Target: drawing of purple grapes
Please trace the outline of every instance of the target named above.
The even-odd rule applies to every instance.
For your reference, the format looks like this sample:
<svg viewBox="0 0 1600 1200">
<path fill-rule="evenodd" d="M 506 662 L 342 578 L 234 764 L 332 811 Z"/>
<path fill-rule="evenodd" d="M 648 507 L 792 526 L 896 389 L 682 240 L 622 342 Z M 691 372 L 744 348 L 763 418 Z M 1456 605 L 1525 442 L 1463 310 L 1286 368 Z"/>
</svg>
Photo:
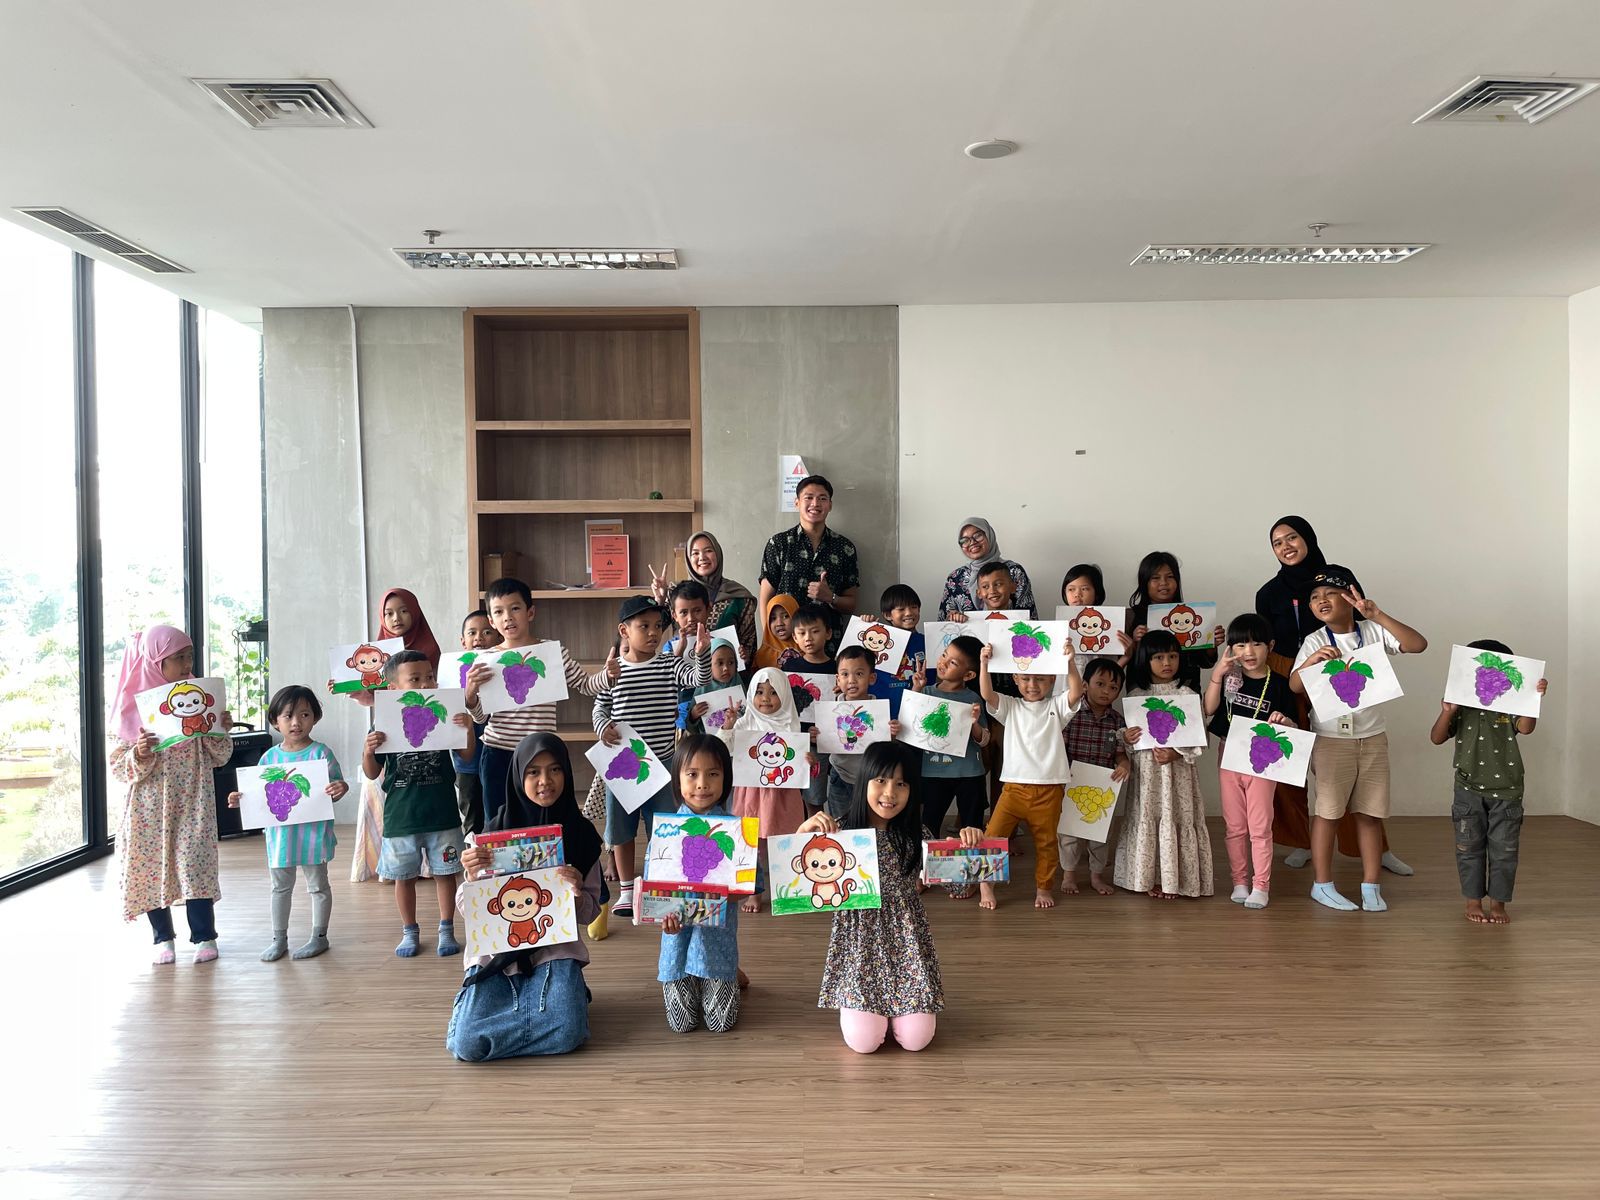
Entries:
<svg viewBox="0 0 1600 1200">
<path fill-rule="evenodd" d="M 1186 715 L 1182 708 L 1155 697 L 1150 697 L 1144 701 L 1142 706 L 1147 712 L 1147 727 L 1153 739 L 1160 745 L 1165 746 L 1170 738 L 1182 725 L 1186 724 Z"/>
<path fill-rule="evenodd" d="M 1351 709 L 1358 708 L 1365 685 L 1373 679 L 1373 669 L 1365 662 L 1340 659 L 1327 661 L 1321 673 L 1329 677 L 1329 683 L 1336 696 Z"/>
<path fill-rule="evenodd" d="M 274 767 L 263 771 L 262 776 L 267 806 L 273 817 L 281 822 L 286 821 L 291 811 L 302 798 L 309 796 L 310 784 L 304 775 Z"/>
<path fill-rule="evenodd" d="M 411 691 L 401 696 L 399 702 L 401 709 L 403 734 L 413 748 L 419 747 L 436 726 L 448 718 L 448 711 L 442 703 L 419 692 Z"/>
<path fill-rule="evenodd" d="M 1519 670 L 1510 662 L 1487 650 L 1472 660 L 1479 664 L 1475 672 L 1474 685 L 1478 701 L 1486 707 L 1511 690 L 1521 690 L 1525 679 Z"/>
</svg>

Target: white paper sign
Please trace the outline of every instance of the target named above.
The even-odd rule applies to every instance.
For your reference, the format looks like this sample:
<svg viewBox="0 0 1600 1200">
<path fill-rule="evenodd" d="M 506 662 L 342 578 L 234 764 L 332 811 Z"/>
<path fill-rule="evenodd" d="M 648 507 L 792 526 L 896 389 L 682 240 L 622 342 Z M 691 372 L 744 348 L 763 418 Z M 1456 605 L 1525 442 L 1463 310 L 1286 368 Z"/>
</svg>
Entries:
<svg viewBox="0 0 1600 1200">
<path fill-rule="evenodd" d="M 1113 769 L 1075 761 L 1071 765 L 1071 779 L 1067 785 L 1058 830 L 1060 834 L 1103 844 L 1107 839 L 1123 782 L 1112 780 Z"/>
<path fill-rule="evenodd" d="M 403 639 L 397 637 L 335 646 L 330 649 L 330 677 L 333 682 L 332 691 L 337 694 L 352 693 L 385 687 L 383 669 L 388 658 L 404 649 Z"/>
<path fill-rule="evenodd" d="M 237 789 L 241 794 L 239 809 L 241 826 L 248 829 L 283 826 L 334 819 L 333 803 L 326 790 L 329 785 L 329 772 L 326 760 L 308 760 L 265 766 L 237 768 Z"/>
<path fill-rule="evenodd" d="M 818 738 L 816 746 L 820 754 L 860 755 L 871 743 L 890 740 L 889 701 L 868 699 L 860 701 L 827 701 L 815 703 L 814 707 Z"/>
<path fill-rule="evenodd" d="M 708 733 L 720 731 L 731 725 L 743 711 L 745 700 L 745 690 L 737 683 L 731 686 L 704 693 L 694 697 L 693 704 L 705 703 L 708 707 L 700 720 Z"/>
<path fill-rule="evenodd" d="M 467 675 L 474 665 L 487 665 L 494 677 L 479 688 L 479 705 L 487 715 L 534 705 L 554 703 L 569 698 L 562 644 L 556 641 L 546 641 L 522 648 L 493 647 L 485 650 L 452 652 L 441 655 L 438 677 L 441 685 L 465 688 Z"/>
<path fill-rule="evenodd" d="M 846 626 L 839 646 L 861 645 L 873 655 L 875 670 L 893 675 L 900 670 L 912 632 L 883 622 L 868 622 L 857 616 L 852 616 Z"/>
<path fill-rule="evenodd" d="M 930 671 L 934 668 L 951 642 L 959 636 L 975 636 L 981 645 L 985 640 L 982 630 L 974 631 L 964 622 L 928 621 L 923 624 L 926 663 Z M 972 666 L 977 670 L 977 663 Z"/>
<path fill-rule="evenodd" d="M 1003 626 L 995 625 L 990 638 L 993 653 L 989 664 L 991 672 L 1046 674 L 1066 674 L 1070 670 L 1071 652 L 1068 627 L 1065 622 L 1047 621 L 1030 621 L 1025 619 Z"/>
<path fill-rule="evenodd" d="M 733 785 L 738 786 L 778 788 L 804 790 L 810 785 L 810 766 L 807 756 L 810 744 L 809 734 L 801 731 L 778 731 L 736 730 L 734 734 L 733 757 Z"/>
<path fill-rule="evenodd" d="M 1188 748 L 1204 748 L 1208 741 L 1202 713 L 1201 697 L 1191 692 L 1168 693 L 1170 694 L 1125 697 L 1121 702 L 1127 724 L 1142 729 L 1144 735 L 1132 745 L 1131 750 L 1152 750 L 1159 747 L 1175 749 Z"/>
<path fill-rule="evenodd" d="M 1056 608 L 1056 619 L 1067 624 L 1073 652 L 1077 654 L 1118 656 L 1123 652 L 1118 634 L 1126 627 L 1127 607 L 1106 605 L 1074 606 L 1061 605 Z"/>
<path fill-rule="evenodd" d="M 166 683 L 138 694 L 135 699 L 142 726 L 157 738 L 156 750 L 163 750 L 182 741 L 199 736 L 229 736 L 221 721 L 225 702 L 225 682 L 216 676 Z"/>
<path fill-rule="evenodd" d="M 1217 605 L 1211 601 L 1173 604 L 1150 604 L 1147 610 L 1146 627 L 1148 631 L 1163 630 L 1173 633 L 1182 649 L 1208 648 L 1214 645 L 1214 629 L 1217 623 Z"/>
<path fill-rule="evenodd" d="M 737 628 L 732 625 L 710 631 L 709 638 L 713 641 L 720 639 L 726 641 L 733 649 L 736 659 L 736 669 L 742 671 L 746 669 L 746 663 L 739 640 Z M 685 653 L 691 653 L 693 649 L 693 643 Z"/>
<path fill-rule="evenodd" d="M 780 512 L 795 512 L 797 508 L 797 489 L 799 482 L 810 474 L 802 457 L 797 455 L 780 455 L 779 469 L 780 483 Z"/>
<path fill-rule="evenodd" d="M 670 783 L 669 772 L 632 726 L 624 722 L 615 722 L 620 740 L 612 747 L 598 740 L 585 752 L 585 756 L 603 782 L 626 811 L 632 812 L 637 810 Z"/>
<path fill-rule="evenodd" d="M 453 722 L 456 715 L 466 715 L 465 694 L 461 689 L 410 690 L 404 692 L 391 689 L 375 693 L 374 729 L 385 734 L 385 741 L 378 751 L 385 754 L 445 750 L 462 750 L 466 748 L 469 730 Z"/>
<path fill-rule="evenodd" d="M 972 705 L 907 689 L 902 691 L 899 718 L 901 730 L 898 740 L 930 752 L 960 757 L 968 753 L 973 724 Z"/>
<path fill-rule="evenodd" d="M 1264 720 L 1236 716 L 1231 717 L 1221 762 L 1221 768 L 1243 775 L 1262 778 L 1304 788 L 1316 735 L 1293 727 L 1270 724 Z"/>
<path fill-rule="evenodd" d="M 1546 661 L 1453 645 L 1444 698 L 1448 702 L 1469 707 L 1533 718 L 1540 716 L 1542 696 L 1536 690 L 1538 682 L 1545 677 Z"/>
<path fill-rule="evenodd" d="M 825 673 L 802 672 L 791 670 L 786 672 L 794 697 L 799 718 L 802 722 L 815 723 L 814 706 L 817 700 L 832 700 L 836 694 L 836 676 Z"/>
<path fill-rule="evenodd" d="M 481 956 L 578 941 L 574 888 L 552 868 L 466 881 L 462 885 L 461 915 L 465 926 L 465 951 L 468 963 Z"/>
<path fill-rule="evenodd" d="M 1317 718 L 1327 724 L 1335 723 L 1343 716 L 1356 712 L 1363 712 L 1402 696 L 1403 692 L 1384 645 L 1377 640 L 1299 674 Z"/>
</svg>

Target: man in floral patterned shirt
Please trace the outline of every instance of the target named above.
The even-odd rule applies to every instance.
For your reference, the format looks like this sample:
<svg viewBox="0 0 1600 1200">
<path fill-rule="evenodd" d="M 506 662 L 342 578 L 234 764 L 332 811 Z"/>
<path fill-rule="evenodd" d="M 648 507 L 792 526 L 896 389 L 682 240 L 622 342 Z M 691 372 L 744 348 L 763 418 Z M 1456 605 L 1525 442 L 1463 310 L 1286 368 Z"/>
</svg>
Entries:
<svg viewBox="0 0 1600 1200">
<path fill-rule="evenodd" d="M 825 527 L 832 505 L 833 488 L 827 479 L 818 474 L 802 479 L 795 494 L 799 525 L 772 536 L 766 544 L 761 565 L 759 609 L 764 618 L 771 597 L 787 593 L 803 603 L 808 599 L 828 606 L 833 614 L 829 653 L 834 653 L 846 618 L 856 610 L 859 590 L 859 572 L 856 549 L 850 539 Z"/>
</svg>

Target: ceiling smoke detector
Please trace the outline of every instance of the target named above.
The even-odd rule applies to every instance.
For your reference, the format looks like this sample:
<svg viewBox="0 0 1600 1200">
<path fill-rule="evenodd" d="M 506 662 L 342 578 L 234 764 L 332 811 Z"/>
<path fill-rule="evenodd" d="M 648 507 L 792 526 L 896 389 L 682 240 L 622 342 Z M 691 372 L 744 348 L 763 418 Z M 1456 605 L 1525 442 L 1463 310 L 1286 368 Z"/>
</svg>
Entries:
<svg viewBox="0 0 1600 1200">
<path fill-rule="evenodd" d="M 1149 245 L 1128 265 L 1167 264 L 1227 265 L 1330 264 L 1388 265 L 1400 262 L 1428 248 L 1432 244 L 1353 244 L 1316 243 L 1307 245 Z"/>
<path fill-rule="evenodd" d="M 62 208 L 50 206 L 18 208 L 14 211 L 53 228 L 102 251 L 110 253 L 126 263 L 152 273 L 192 273 L 189 269 L 150 251 Z"/>
<path fill-rule="evenodd" d="M 1506 76 L 1477 76 L 1442 101 L 1414 120 L 1412 124 L 1430 122 L 1504 124 L 1519 122 L 1536 124 L 1569 107 L 1600 86 L 1600 80 L 1585 78 L 1521 78 Z"/>
<path fill-rule="evenodd" d="M 193 79 L 194 83 L 210 95 L 227 111 L 252 128 L 370 128 L 371 124 L 330 79 L 245 80 L 225 79 Z"/>
<path fill-rule="evenodd" d="M 449 248 L 430 245 L 421 247 L 393 247 L 393 252 L 407 265 L 415 269 L 512 270 L 677 270 L 678 264 L 676 249 L 542 248 L 469 247 Z"/>
<path fill-rule="evenodd" d="M 1006 157 L 1014 153 L 1018 148 L 1016 143 L 1008 140 L 988 139 L 967 145 L 963 152 L 973 159 L 988 160 Z"/>
</svg>

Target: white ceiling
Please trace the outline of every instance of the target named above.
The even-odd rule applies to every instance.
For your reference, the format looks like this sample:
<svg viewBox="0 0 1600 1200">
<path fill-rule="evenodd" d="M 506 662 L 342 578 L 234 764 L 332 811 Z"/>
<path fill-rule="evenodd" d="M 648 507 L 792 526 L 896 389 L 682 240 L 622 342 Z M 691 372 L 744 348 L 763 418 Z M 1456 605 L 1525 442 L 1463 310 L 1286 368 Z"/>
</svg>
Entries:
<svg viewBox="0 0 1600 1200">
<path fill-rule="evenodd" d="M 943 303 L 1351 296 L 1564 295 L 1600 284 L 1600 95 L 1536 127 L 1411 125 L 1412 119 L 1475 73 L 1600 75 L 1600 5 L 1593 0 L 810 0 L 457 0 L 275 0 L 267 5 L 166 0 L 0 0 L 5 69 L 0 78 L 0 207 L 60 204 L 195 270 L 160 282 L 190 298 L 250 320 L 258 307 L 308 305 Z M 444 229 L 442 244 L 676 246 L 683 261 L 678 273 L 411 272 L 387 248 L 420 243 L 423 227 Z M 1127 267 L 1146 242 L 1296 241 L 1319 219 L 1333 241 L 1432 240 L 1436 248 L 1396 267 Z M 195 76 L 333 77 L 375 129 L 250 131 L 187 80 Z M 1016 157 L 986 164 L 963 157 L 962 145 L 992 135 L 1020 142 Z"/>
</svg>

